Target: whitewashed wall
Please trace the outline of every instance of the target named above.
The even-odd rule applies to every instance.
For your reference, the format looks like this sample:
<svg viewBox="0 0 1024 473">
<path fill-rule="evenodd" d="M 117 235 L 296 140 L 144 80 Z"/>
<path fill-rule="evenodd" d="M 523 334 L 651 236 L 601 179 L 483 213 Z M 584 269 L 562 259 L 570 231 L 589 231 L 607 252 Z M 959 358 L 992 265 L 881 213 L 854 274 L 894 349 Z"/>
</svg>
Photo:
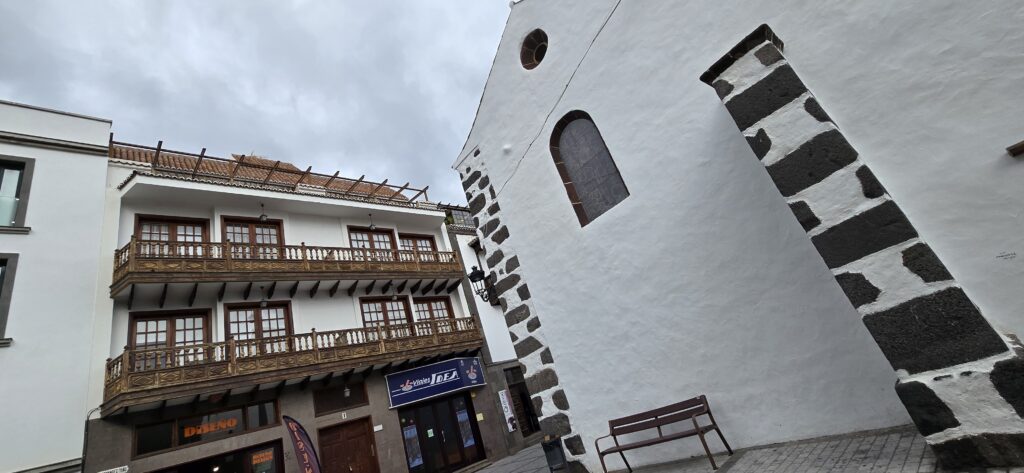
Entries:
<svg viewBox="0 0 1024 473">
<path fill-rule="evenodd" d="M 496 363 L 516 359 L 516 355 L 505 321 L 501 308 L 484 301 L 474 294 L 476 305 L 478 309 L 483 331 L 492 359 Z M 482 257 L 478 260 L 475 250 L 469 246 L 469 242 L 475 238 L 470 235 L 457 235 L 458 249 L 467 272 L 474 266 L 480 267 L 486 274 L 490 269 Z M 469 284 L 466 280 L 463 284 Z"/>
<path fill-rule="evenodd" d="M 0 251 L 20 254 L 13 287 L 6 336 L 14 340 L 11 346 L 0 349 L 0 416 L 8 428 L 0 429 L 0 471 L 17 471 L 76 459 L 81 456 L 83 427 L 88 409 L 85 387 L 89 384 L 90 338 L 86 336 L 92 328 L 98 269 L 109 265 L 99 254 L 106 162 L 105 156 L 0 143 L 0 154 L 36 159 L 25 223 L 33 229 L 26 235 L 0 234 Z M 0 131 L 101 146 L 106 144 L 111 123 L 102 120 L 77 117 L 4 103 L 0 103 Z"/>
<path fill-rule="evenodd" d="M 1024 298 L 1018 297 L 1024 278 L 1022 223 L 1024 163 L 1007 156 L 1003 148 L 1024 138 L 1020 117 L 1024 96 L 1018 92 L 1024 75 L 1024 7 L 1010 0 L 983 4 L 873 1 L 827 5 L 803 1 L 759 2 L 621 2 L 604 27 L 615 0 L 524 1 L 513 6 L 475 124 L 459 160 L 479 148 L 515 245 L 572 411 L 573 426 L 583 434 L 590 468 L 597 468 L 592 439 L 607 432 L 606 420 L 706 392 L 730 442 L 738 447 L 908 423 L 892 388 L 895 378 L 887 363 L 715 95 L 697 77 L 755 27 L 767 22 L 785 42 L 787 57 L 920 232 L 994 324 L 1007 332 L 1024 332 Z M 553 124 L 574 108 L 588 112 L 600 130 L 632 195 L 583 229 L 575 218 L 547 147 Z M 525 71 L 518 61 L 522 37 L 535 28 L 543 28 L 550 39 L 546 58 L 535 70 Z M 639 463 L 659 462 L 700 450 L 683 442 L 635 455 Z"/>
</svg>

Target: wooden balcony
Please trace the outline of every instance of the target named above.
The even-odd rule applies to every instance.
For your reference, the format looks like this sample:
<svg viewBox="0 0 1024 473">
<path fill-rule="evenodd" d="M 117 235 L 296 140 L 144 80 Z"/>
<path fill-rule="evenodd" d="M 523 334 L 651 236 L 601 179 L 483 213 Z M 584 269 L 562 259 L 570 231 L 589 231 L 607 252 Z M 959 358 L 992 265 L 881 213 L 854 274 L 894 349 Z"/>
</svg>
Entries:
<svg viewBox="0 0 1024 473">
<path fill-rule="evenodd" d="M 204 242 L 190 243 L 139 241 L 134 236 L 127 245 L 115 251 L 111 298 L 133 284 L 144 283 L 180 283 L 258 281 L 443 279 L 461 279 L 464 274 L 457 252 L 429 252 L 414 250 L 384 250 L 298 245 L 246 245 L 227 242 Z"/>
<path fill-rule="evenodd" d="M 135 406 L 213 392 L 223 392 L 235 389 L 258 389 L 259 385 L 276 384 L 284 385 L 288 380 L 321 378 L 331 373 L 342 373 L 391 364 L 396 365 L 418 359 L 470 351 L 482 346 L 482 336 L 472 317 L 418 322 L 413 324 L 297 334 L 280 337 L 179 346 L 168 348 L 126 349 L 121 355 L 106 361 L 104 400 L 102 415 L 110 415 Z"/>
</svg>

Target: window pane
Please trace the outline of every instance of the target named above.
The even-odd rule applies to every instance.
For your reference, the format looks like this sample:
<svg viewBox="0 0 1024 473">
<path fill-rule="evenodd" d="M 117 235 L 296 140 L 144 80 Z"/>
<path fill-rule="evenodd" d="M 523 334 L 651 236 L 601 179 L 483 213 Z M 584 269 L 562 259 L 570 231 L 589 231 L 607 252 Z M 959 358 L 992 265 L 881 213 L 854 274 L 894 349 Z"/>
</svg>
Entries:
<svg viewBox="0 0 1024 473">
<path fill-rule="evenodd" d="M 248 406 L 246 410 L 247 422 L 247 430 L 269 425 L 275 423 L 277 416 L 274 402 L 267 402 Z"/>
<path fill-rule="evenodd" d="M 601 135 L 593 121 L 580 112 L 573 112 L 562 119 L 556 127 L 553 143 L 557 143 L 557 149 L 551 149 L 556 162 L 560 159 L 563 164 L 566 175 L 562 176 L 568 187 L 574 189 L 585 214 L 585 220 L 581 218 L 581 223 L 589 222 L 602 214 L 627 197 L 629 193 Z"/>
<path fill-rule="evenodd" d="M 14 225 L 18 204 L 18 194 L 22 172 L 20 167 L 14 167 L 4 162 L 0 168 L 0 226 L 7 226 Z"/>
<path fill-rule="evenodd" d="M 164 423 L 141 427 L 136 427 L 136 454 L 139 455 L 151 452 L 167 449 L 172 447 L 173 431 L 173 422 L 166 422 Z"/>
<path fill-rule="evenodd" d="M 352 408 L 352 407 L 364 405 L 368 403 L 366 391 L 362 382 L 352 382 L 346 385 L 334 386 L 319 390 L 314 392 L 314 407 L 315 415 L 317 416 Z"/>
<path fill-rule="evenodd" d="M 210 439 L 221 438 L 243 431 L 242 412 L 241 408 L 227 411 L 180 420 L 178 427 L 178 444 L 182 445 Z"/>
</svg>

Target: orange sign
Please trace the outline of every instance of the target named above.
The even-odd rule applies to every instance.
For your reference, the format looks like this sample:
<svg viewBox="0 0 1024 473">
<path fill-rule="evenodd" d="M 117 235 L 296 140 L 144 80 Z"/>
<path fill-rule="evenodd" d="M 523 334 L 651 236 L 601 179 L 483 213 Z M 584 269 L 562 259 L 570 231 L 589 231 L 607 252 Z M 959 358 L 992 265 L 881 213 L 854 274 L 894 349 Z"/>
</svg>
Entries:
<svg viewBox="0 0 1024 473">
<path fill-rule="evenodd" d="M 232 418 L 202 424 L 194 427 L 190 426 L 184 428 L 184 437 L 187 438 L 197 435 L 202 435 L 225 430 L 230 430 L 236 428 L 238 424 L 238 419 Z"/>
<path fill-rule="evenodd" d="M 273 449 L 259 452 L 252 455 L 252 464 L 255 466 L 265 463 L 273 461 Z"/>
</svg>

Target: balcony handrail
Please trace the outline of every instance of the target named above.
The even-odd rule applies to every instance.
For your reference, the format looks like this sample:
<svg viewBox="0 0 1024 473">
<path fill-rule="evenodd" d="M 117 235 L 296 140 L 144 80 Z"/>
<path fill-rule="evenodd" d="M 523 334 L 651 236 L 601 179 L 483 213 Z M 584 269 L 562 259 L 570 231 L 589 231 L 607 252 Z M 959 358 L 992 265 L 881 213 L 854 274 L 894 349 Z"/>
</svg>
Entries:
<svg viewBox="0 0 1024 473">
<path fill-rule="evenodd" d="M 105 381 L 108 389 L 125 380 L 127 373 L 153 372 L 221 363 L 228 364 L 228 372 L 237 372 L 235 367 L 238 362 L 252 360 L 284 354 L 313 353 L 312 365 L 319 362 L 319 351 L 343 347 L 380 344 L 380 354 L 389 353 L 387 341 L 423 337 L 433 337 L 436 345 L 438 335 L 450 333 L 477 331 L 473 317 L 439 319 L 386 326 L 367 327 L 320 332 L 314 329 L 310 332 L 283 336 L 240 340 L 231 337 L 228 341 L 152 348 L 131 348 L 126 346 L 121 355 L 106 360 Z"/>
</svg>

